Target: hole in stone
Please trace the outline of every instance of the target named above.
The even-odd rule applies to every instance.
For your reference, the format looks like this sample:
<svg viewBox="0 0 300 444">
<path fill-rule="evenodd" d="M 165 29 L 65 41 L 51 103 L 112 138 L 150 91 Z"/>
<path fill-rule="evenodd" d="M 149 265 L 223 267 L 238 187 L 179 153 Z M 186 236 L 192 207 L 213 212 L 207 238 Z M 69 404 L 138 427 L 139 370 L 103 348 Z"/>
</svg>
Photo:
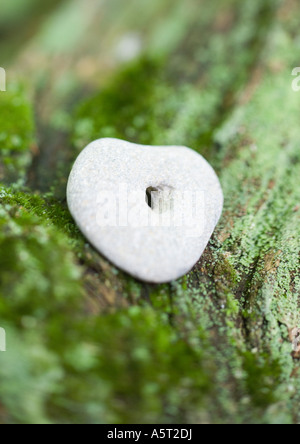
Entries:
<svg viewBox="0 0 300 444">
<path fill-rule="evenodd" d="M 146 190 L 146 202 L 148 206 L 152 209 L 154 208 L 153 203 L 154 205 L 152 193 L 160 191 L 158 189 L 158 188 L 150 186 Z"/>
<path fill-rule="evenodd" d="M 161 214 L 168 212 L 172 212 L 174 208 L 174 192 L 175 192 L 174 188 L 164 184 L 162 184 L 156 187 L 151 186 L 146 189 L 146 194 L 145 199 L 148 206 L 154 211 Z"/>
</svg>

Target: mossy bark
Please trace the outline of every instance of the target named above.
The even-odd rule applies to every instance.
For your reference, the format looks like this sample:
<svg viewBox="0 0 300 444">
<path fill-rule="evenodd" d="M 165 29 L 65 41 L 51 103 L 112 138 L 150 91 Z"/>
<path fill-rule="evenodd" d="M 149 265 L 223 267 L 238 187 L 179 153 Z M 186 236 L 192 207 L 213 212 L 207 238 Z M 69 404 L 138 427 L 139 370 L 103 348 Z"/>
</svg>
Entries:
<svg viewBox="0 0 300 444">
<path fill-rule="evenodd" d="M 22 20 L 9 3 L 5 6 L 9 28 L 0 21 L 5 38 L 0 47 L 11 48 L 8 93 L 0 93 L 0 181 L 0 250 L 0 326 L 7 329 L 8 352 L 1 354 L 0 378 L 0 421 L 4 423 L 110 422 L 299 423 L 300 379 L 300 315 L 299 242 L 300 189 L 299 120 L 300 94 L 292 90 L 292 70 L 297 64 L 299 9 L 295 0 L 196 1 L 156 0 L 151 2 L 111 0 L 49 3 L 46 15 L 30 0 Z M 89 246 L 78 231 L 66 208 L 65 189 L 68 173 L 79 151 L 91 140 L 108 135 L 140 143 L 187 145 L 204 155 L 218 172 L 224 190 L 225 206 L 221 221 L 203 256 L 192 272 L 181 280 L 162 286 L 145 285 L 117 270 Z M 125 64 L 119 52 L 128 39 L 142 46 L 143 52 Z M 28 37 L 23 43 L 12 31 L 20 26 Z M 32 36 L 26 33 L 27 26 L 34 21 Z"/>
</svg>

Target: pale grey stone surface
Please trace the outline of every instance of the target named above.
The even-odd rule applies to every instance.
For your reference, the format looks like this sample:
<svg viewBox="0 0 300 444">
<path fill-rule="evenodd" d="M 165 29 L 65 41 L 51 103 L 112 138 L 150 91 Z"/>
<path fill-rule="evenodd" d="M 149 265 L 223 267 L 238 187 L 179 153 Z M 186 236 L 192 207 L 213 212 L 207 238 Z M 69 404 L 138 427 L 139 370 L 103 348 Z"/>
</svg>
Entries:
<svg viewBox="0 0 300 444">
<path fill-rule="evenodd" d="M 95 248 L 117 266 L 140 280 L 155 283 L 169 282 L 183 276 L 197 263 L 209 240 L 221 215 L 223 204 L 223 196 L 220 184 L 214 171 L 204 158 L 189 148 L 173 146 L 142 146 L 115 139 L 101 139 L 91 143 L 81 153 L 75 163 L 68 182 L 67 195 L 69 209 L 81 231 Z M 151 196 L 151 201 L 147 200 L 147 189 Z"/>
</svg>

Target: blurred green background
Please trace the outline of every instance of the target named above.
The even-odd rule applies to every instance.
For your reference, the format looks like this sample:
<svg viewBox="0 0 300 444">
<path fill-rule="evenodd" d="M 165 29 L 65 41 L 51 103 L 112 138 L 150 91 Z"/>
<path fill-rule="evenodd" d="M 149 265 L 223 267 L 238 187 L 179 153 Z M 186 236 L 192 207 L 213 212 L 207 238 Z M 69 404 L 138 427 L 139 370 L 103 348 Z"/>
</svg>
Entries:
<svg viewBox="0 0 300 444">
<path fill-rule="evenodd" d="M 299 3 L 295 0 L 128 0 L 0 1 L 0 66 L 7 70 L 7 92 L 0 92 L 0 327 L 7 331 L 7 352 L 0 352 L 0 424 L 152 423 L 230 423 L 299 424 L 300 378 L 300 281 L 299 277 L 300 237 L 300 175 L 299 127 L 300 93 L 293 92 L 291 70 L 299 64 Z M 92 139 L 109 136 L 146 144 L 191 146 L 209 160 L 220 176 L 225 196 L 224 215 L 202 258 L 189 275 L 168 285 L 154 286 L 138 282 L 113 267 L 87 244 L 77 229 L 67 210 L 65 195 L 66 182 L 75 157 Z"/>
</svg>

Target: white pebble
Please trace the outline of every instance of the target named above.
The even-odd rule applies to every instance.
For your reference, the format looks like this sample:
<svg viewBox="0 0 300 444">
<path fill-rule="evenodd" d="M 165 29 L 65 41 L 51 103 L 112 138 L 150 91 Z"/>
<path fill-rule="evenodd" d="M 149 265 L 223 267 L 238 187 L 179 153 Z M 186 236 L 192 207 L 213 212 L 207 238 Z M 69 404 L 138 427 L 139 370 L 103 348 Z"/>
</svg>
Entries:
<svg viewBox="0 0 300 444">
<path fill-rule="evenodd" d="M 69 179 L 67 194 L 69 209 L 81 231 L 95 248 L 114 264 L 126 272 L 143 281 L 154 283 L 162 283 L 174 280 L 189 272 L 198 261 L 208 243 L 222 212 L 223 196 L 219 181 L 214 171 L 204 158 L 189 148 L 176 146 L 143 146 L 115 139 L 101 139 L 91 143 L 81 153 L 75 163 Z"/>
</svg>

